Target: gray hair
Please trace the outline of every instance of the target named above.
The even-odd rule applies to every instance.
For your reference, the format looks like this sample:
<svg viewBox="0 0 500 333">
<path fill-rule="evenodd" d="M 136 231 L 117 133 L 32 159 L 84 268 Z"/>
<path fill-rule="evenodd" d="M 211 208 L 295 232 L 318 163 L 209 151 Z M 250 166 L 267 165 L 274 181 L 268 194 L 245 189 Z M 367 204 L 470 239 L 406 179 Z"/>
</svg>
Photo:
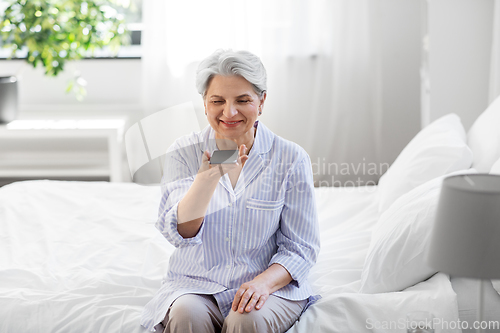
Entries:
<svg viewBox="0 0 500 333">
<path fill-rule="evenodd" d="M 236 51 L 219 49 L 202 61 L 199 65 L 196 74 L 196 87 L 199 93 L 205 98 L 207 88 L 212 78 L 216 75 L 230 76 L 234 75 L 238 75 L 246 79 L 252 86 L 257 95 L 261 98 L 267 89 L 266 81 L 267 77 L 266 71 L 259 57 L 248 51 Z"/>
</svg>

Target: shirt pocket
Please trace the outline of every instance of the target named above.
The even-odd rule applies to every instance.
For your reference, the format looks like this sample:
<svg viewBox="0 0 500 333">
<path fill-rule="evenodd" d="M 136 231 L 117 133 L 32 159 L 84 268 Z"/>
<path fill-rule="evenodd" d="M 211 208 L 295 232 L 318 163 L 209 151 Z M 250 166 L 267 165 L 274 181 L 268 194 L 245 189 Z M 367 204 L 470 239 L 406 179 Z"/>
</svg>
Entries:
<svg viewBox="0 0 500 333">
<path fill-rule="evenodd" d="M 261 210 L 269 210 L 273 211 L 276 210 L 280 210 L 281 212 L 281 207 L 282 209 L 284 203 L 284 199 L 283 199 L 276 201 L 272 201 L 262 200 L 258 199 L 248 198 L 246 204 L 246 208 L 248 209 Z"/>
<path fill-rule="evenodd" d="M 247 251 L 257 251 L 267 244 L 271 241 L 275 242 L 275 233 L 279 226 L 280 215 L 284 204 L 284 198 L 277 201 L 272 201 L 249 198 L 246 202 L 246 211 L 247 215 L 246 219 L 245 238 L 246 238 L 245 247 Z"/>
</svg>

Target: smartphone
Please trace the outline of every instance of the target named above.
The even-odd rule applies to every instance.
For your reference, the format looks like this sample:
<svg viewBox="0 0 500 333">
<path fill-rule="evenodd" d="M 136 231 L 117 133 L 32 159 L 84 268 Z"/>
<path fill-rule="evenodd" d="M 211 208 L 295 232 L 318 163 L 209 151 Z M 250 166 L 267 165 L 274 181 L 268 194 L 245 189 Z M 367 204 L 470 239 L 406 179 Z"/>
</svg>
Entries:
<svg viewBox="0 0 500 333">
<path fill-rule="evenodd" d="M 227 164 L 236 163 L 238 158 L 238 150 L 218 150 L 214 151 L 210 159 L 210 164 Z"/>
</svg>

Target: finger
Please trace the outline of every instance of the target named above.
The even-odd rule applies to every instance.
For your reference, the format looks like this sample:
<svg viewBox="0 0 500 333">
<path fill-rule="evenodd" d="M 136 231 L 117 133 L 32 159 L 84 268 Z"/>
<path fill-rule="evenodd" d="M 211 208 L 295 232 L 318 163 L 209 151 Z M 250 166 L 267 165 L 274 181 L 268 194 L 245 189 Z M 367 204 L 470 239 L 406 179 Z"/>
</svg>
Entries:
<svg viewBox="0 0 500 333">
<path fill-rule="evenodd" d="M 248 289 L 247 290 L 242 297 L 239 304 L 238 308 L 238 312 L 243 313 L 244 311 L 244 309 L 253 294 L 253 292 Z"/>
<path fill-rule="evenodd" d="M 242 144 L 239 148 L 239 155 L 240 157 L 244 155 L 245 155 L 247 150 L 246 145 Z"/>
<path fill-rule="evenodd" d="M 199 174 L 206 171 L 210 169 L 210 163 L 209 165 L 210 155 L 208 151 L 204 151 L 202 158 L 201 164 L 199 168 L 198 173 Z"/>
<path fill-rule="evenodd" d="M 233 311 L 237 311 L 238 307 L 238 305 L 240 302 L 241 298 L 245 292 L 246 290 L 246 288 L 241 288 L 236 292 L 232 305 L 232 309 Z"/>
<path fill-rule="evenodd" d="M 254 308 L 259 298 L 259 295 L 256 293 L 254 293 L 251 298 L 245 309 L 246 312 L 251 312 Z"/>
<path fill-rule="evenodd" d="M 221 164 L 221 168 L 222 168 L 224 174 L 229 172 L 239 167 L 239 164 L 237 163 L 229 163 L 227 164 Z"/>
<path fill-rule="evenodd" d="M 240 163 L 243 165 L 248 159 L 249 158 L 248 155 L 244 155 L 240 157 Z"/>
<path fill-rule="evenodd" d="M 247 149 L 245 145 L 243 144 L 242 144 L 239 149 L 239 155 L 238 162 L 242 167 L 248 159 L 248 156 L 246 155 Z"/>
<path fill-rule="evenodd" d="M 261 296 L 259 299 L 259 300 L 256 306 L 255 307 L 256 311 L 257 310 L 261 309 L 265 302 L 266 302 L 267 298 L 266 296 Z"/>
<path fill-rule="evenodd" d="M 206 162 L 210 160 L 210 154 L 208 150 L 205 150 L 202 158 L 202 162 Z"/>
</svg>

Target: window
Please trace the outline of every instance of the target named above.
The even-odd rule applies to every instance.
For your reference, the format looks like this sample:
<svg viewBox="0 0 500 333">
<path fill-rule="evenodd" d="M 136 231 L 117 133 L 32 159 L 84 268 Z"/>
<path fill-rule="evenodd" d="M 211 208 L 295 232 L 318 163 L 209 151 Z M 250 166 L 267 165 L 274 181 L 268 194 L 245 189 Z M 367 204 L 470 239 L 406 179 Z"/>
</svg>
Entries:
<svg viewBox="0 0 500 333">
<path fill-rule="evenodd" d="M 142 0 L 114 0 L 113 2 L 117 4 L 115 8 L 118 12 L 124 16 L 125 21 L 127 24 L 127 28 L 130 32 L 130 45 L 122 46 L 117 57 L 124 58 L 140 58 L 141 56 L 142 21 Z"/>
<path fill-rule="evenodd" d="M 119 50 L 116 56 L 118 58 L 141 58 L 141 47 L 142 25 L 142 0 L 108 0 L 110 7 L 123 16 L 126 23 L 126 27 L 129 32 L 130 45 L 122 45 Z M 88 56 L 84 57 L 87 59 L 96 58 L 115 58 L 114 54 L 106 47 L 102 49 L 96 49 L 93 54 L 89 51 Z M 2 48 L 2 42 L 0 38 L 0 59 L 6 59 L 11 55 L 11 50 Z M 6 8 L 10 5 L 11 1 L 0 1 L 0 17 L 2 16 Z M 25 58 L 27 53 L 27 49 L 21 49 L 17 54 L 16 58 Z M 0 30 L 1 28 L 1 22 L 0 23 Z"/>
</svg>

